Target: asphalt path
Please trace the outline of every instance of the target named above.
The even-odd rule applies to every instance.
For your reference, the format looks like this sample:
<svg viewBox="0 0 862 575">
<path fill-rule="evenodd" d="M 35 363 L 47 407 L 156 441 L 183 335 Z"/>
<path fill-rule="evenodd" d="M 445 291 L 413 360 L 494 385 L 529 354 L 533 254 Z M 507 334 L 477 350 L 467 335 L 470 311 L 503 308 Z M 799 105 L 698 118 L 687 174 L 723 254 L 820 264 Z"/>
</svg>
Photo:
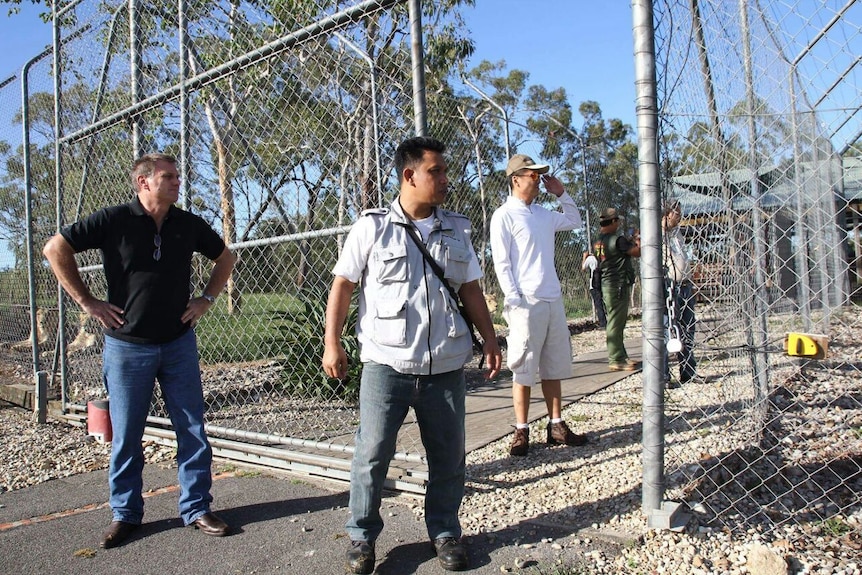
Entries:
<svg viewBox="0 0 862 575">
<path fill-rule="evenodd" d="M 98 548 L 98 539 L 112 518 L 107 503 L 107 472 L 103 470 L 55 480 L 0 495 L 0 574 L 199 574 L 280 573 L 301 575 L 345 573 L 344 556 L 348 543 L 344 530 L 348 498 L 346 484 L 326 482 L 313 483 L 302 477 L 264 471 L 242 470 L 217 474 L 213 483 L 214 511 L 232 526 L 232 534 L 222 538 L 207 536 L 194 528 L 184 527 L 177 514 L 176 468 L 147 465 L 143 474 L 146 494 L 144 525 L 122 546 L 108 550 Z M 518 571 L 517 567 L 544 569 L 558 561 L 573 562 L 597 547 L 613 556 L 614 543 L 577 536 L 561 528 L 526 522 L 497 532 L 466 537 L 472 568 L 467 573 L 486 574 Z M 417 502 L 414 496 L 390 494 L 381 505 L 385 528 L 377 543 L 377 575 L 432 574 L 445 573 L 436 560 L 423 523 L 409 508 Z"/>
</svg>

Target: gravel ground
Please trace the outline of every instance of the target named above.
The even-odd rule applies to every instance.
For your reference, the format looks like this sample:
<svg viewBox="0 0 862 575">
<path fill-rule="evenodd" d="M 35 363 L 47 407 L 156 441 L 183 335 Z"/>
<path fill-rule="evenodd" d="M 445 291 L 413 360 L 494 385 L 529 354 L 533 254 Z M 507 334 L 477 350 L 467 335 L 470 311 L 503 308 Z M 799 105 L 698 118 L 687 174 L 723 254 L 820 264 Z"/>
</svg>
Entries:
<svg viewBox="0 0 862 575">
<path fill-rule="evenodd" d="M 546 420 L 539 420 L 530 428 L 534 444 L 527 458 L 508 457 L 508 437 L 468 454 L 468 490 L 461 513 L 466 536 L 491 536 L 517 524 L 562 526 L 573 531 L 570 537 L 545 542 L 561 556 L 572 557 L 565 550 L 589 548 L 576 561 L 547 568 L 538 549 L 524 548 L 521 572 L 573 574 L 862 574 L 862 401 L 859 394 L 862 351 L 859 320 L 852 320 L 852 327 L 834 326 L 829 360 L 800 371 L 789 364 L 775 368 L 772 381 L 785 381 L 769 397 L 783 417 L 767 423 L 766 453 L 752 453 L 750 424 L 727 415 L 733 412 L 748 413 L 746 388 L 726 367 L 720 354 L 700 363 L 708 382 L 666 391 L 668 499 L 685 502 L 691 518 L 681 531 L 649 530 L 641 508 L 641 462 L 642 376 L 638 373 L 565 409 L 564 417 L 576 431 L 589 433 L 592 442 L 583 448 L 547 447 L 541 441 Z M 83 429 L 55 422 L 39 427 L 28 412 L 0 404 L 0 493 L 107 466 L 110 448 L 87 437 Z M 604 346 L 594 330 L 573 334 L 574 353 L 586 353 Z M 147 462 L 168 464 L 175 456 L 172 449 L 151 443 L 146 446 Z M 626 337 L 639 337 L 641 325 L 635 320 L 628 325 Z M 415 515 L 422 516 L 421 504 L 410 504 Z M 518 566 L 502 566 L 500 572 L 519 571 Z M 751 485 L 751 477 L 760 479 L 760 487 Z"/>
</svg>

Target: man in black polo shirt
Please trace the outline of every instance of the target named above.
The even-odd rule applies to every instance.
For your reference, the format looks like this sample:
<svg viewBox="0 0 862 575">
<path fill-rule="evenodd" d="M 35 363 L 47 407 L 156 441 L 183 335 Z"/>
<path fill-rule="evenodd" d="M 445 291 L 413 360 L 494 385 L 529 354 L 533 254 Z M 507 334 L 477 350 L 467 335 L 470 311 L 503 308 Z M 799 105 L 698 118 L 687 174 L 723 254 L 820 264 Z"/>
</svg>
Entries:
<svg viewBox="0 0 862 575">
<path fill-rule="evenodd" d="M 175 158 L 162 154 L 148 154 L 135 161 L 131 173 L 137 198 L 126 204 L 104 208 L 60 231 L 47 242 L 43 251 L 61 285 L 83 310 L 98 320 L 104 328 L 103 376 L 108 393 L 113 436 L 109 476 L 110 498 L 113 520 L 99 542 L 105 549 L 118 546 L 143 522 L 142 473 L 144 460 L 141 442 L 156 378 L 177 436 L 178 475 L 180 487 L 179 511 L 185 525 L 193 525 L 208 535 L 223 536 L 230 530 L 227 524 L 210 511 L 212 451 L 204 430 L 204 404 L 194 326 L 210 308 L 232 272 L 236 258 L 206 221 L 173 205 L 178 199 L 180 182 Z M 90 249 L 101 249 L 107 285 L 107 302 L 94 297 L 81 277 L 73 254 Z M 192 254 L 197 251 L 215 262 L 209 281 L 200 296 L 194 298 L 190 292 Z"/>
</svg>

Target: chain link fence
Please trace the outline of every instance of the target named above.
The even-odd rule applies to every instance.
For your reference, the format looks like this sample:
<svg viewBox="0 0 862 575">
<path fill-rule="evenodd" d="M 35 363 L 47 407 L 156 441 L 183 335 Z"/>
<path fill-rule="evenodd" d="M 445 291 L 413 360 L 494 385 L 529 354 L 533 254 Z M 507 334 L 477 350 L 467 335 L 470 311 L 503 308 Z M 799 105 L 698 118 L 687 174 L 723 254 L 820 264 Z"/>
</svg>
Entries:
<svg viewBox="0 0 862 575">
<path fill-rule="evenodd" d="M 54 164 L 51 152 L 54 144 L 53 113 L 53 81 L 50 74 L 52 53 L 47 49 L 22 63 L 22 69 L 0 82 L 0 240 L 4 244 L 0 254 L 0 338 L 9 354 L 17 363 L 40 370 L 40 355 L 34 351 L 34 343 L 44 351 L 52 350 L 57 342 L 56 296 L 48 298 L 55 283 L 49 271 L 39 264 L 42 237 L 33 236 L 33 228 L 29 223 L 40 219 L 43 223 L 53 215 Z M 49 151 L 40 155 L 25 155 L 25 123 L 31 127 L 26 133 L 28 149 Z M 23 105 L 23 93 L 29 93 L 28 106 Z M 57 360 L 56 356 L 48 354 L 47 361 Z M 24 178 L 27 171 L 30 175 L 29 181 Z M 34 297 L 37 305 L 30 305 Z"/>
<path fill-rule="evenodd" d="M 6 206 L 0 213 L 3 224 L 3 230 L 0 234 L 0 240 L 10 245 L 18 238 L 26 238 L 26 220 L 23 201 L 14 206 L 7 190 L 7 182 L 14 182 L 21 174 L 22 162 L 13 160 L 21 145 L 22 134 L 20 118 L 21 100 L 21 87 L 19 75 L 15 75 L 4 79 L 0 84 L 0 129 L 2 133 L 0 137 L 5 143 L 0 148 L 0 157 L 3 161 L 0 165 L 0 201 Z M 30 345 L 28 340 L 29 326 L 28 283 L 26 261 L 26 246 L 18 244 L 13 250 L 4 251 L 0 257 L 0 268 L 8 270 L 0 276 L 0 331 L 3 335 L 3 340 L 26 347 Z"/>
<path fill-rule="evenodd" d="M 100 330 L 68 300 L 59 305 L 56 283 L 39 258 L 39 249 L 55 229 L 105 205 L 127 202 L 133 195 L 128 169 L 135 156 L 161 150 L 181 158 L 182 205 L 207 219 L 240 256 L 230 284 L 198 328 L 210 433 L 217 450 L 262 463 L 346 477 L 357 416 L 358 350 L 348 381 L 326 380 L 320 368 L 323 316 L 332 267 L 347 229 L 363 209 L 388 205 L 397 190 L 391 159 L 396 144 L 413 133 L 412 66 L 407 2 L 310 0 L 273 7 L 236 0 L 178 7 L 144 3 L 99 3 L 87 0 L 66 6 L 61 17 L 59 128 L 55 128 L 52 59 L 44 56 L 29 73 L 30 160 L 33 210 L 29 223 L 38 261 L 33 267 L 40 361 L 70 417 L 81 416 L 87 401 L 103 396 Z M 696 356 L 707 383 L 674 391 L 665 403 L 667 494 L 731 528 L 771 529 L 813 519 L 858 527 L 862 487 L 859 316 L 861 162 L 858 147 L 860 6 L 834 3 L 786 2 L 725 3 L 668 0 L 655 3 L 662 195 L 682 201 L 686 242 L 694 259 L 699 298 Z M 570 322 L 588 322 L 593 312 L 580 257 L 596 234 L 597 214 L 608 205 L 620 209 L 630 234 L 639 229 L 637 155 L 632 130 L 582 105 L 584 127 L 572 129 L 571 110 L 507 97 L 501 89 L 490 98 L 462 76 L 454 89 L 428 89 L 428 132 L 447 143 L 451 193 L 448 208 L 470 216 L 494 322 L 502 324 L 487 232 L 490 216 L 508 194 L 503 169 L 507 155 L 523 152 L 549 163 L 582 209 L 586 229 L 557 236 L 557 265 Z M 30 324 L 23 203 L 2 212 L 15 258 L 2 266 L 1 337 L 28 353 Z M 0 121 L 2 193 L 22 194 L 21 121 L 14 115 Z M 399 441 L 395 486 L 422 491 L 424 464 L 417 428 L 409 423 Z M 793 331 L 823 333 L 830 340 L 827 360 L 789 359 L 782 350 L 786 333 Z M 97 295 L 105 290 L 98 254 L 84 254 L 79 261 L 86 281 Z M 0 84 L 1 110 L 21 110 L 20 78 Z M 165 409 L 157 394 L 152 405 L 152 435 L 170 441 Z M 209 267 L 202 259 L 193 291 L 200 292 Z M 838 428 L 843 445 L 826 445 L 826 431 Z"/>
<path fill-rule="evenodd" d="M 502 297 L 494 270 L 490 249 L 489 227 L 492 214 L 509 196 L 509 188 L 504 169 L 508 156 L 517 153 L 527 154 L 539 162 L 551 164 L 551 170 L 562 182 L 579 207 L 585 224 L 583 229 L 556 234 L 555 259 L 568 317 L 572 322 L 581 323 L 595 318 L 589 293 L 589 274 L 581 269 L 582 253 L 588 250 L 597 234 L 598 214 L 607 206 L 618 206 L 626 219 L 628 233 L 634 233 L 638 226 L 636 160 L 633 149 L 609 152 L 598 145 L 591 147 L 586 136 L 567 127 L 563 128 L 546 123 L 536 126 L 535 122 L 547 119 L 550 110 L 537 110 L 514 105 L 500 111 L 498 102 L 484 95 L 478 96 L 466 86 L 456 94 L 433 95 L 428 101 L 430 125 L 429 130 L 449 145 L 450 179 L 451 192 L 446 207 L 470 217 L 474 231 L 474 245 L 483 270 L 482 286 L 488 298 L 495 323 L 502 324 L 502 306 L 496 306 Z M 551 194 L 541 194 L 537 201 L 548 205 L 549 209 L 557 209 L 557 201 Z M 623 165 L 622 178 L 615 178 L 613 168 Z M 639 308 L 639 293 L 633 294 L 634 309 Z"/>
<path fill-rule="evenodd" d="M 860 346 L 859 217 L 862 183 L 859 177 L 862 68 L 862 6 L 855 2 L 710 2 L 666 0 L 655 3 L 662 195 L 682 203 L 682 230 L 693 261 L 694 282 L 698 289 L 696 357 L 703 384 L 685 386 L 665 397 L 667 497 L 685 501 L 705 519 L 732 529 L 753 529 L 793 540 L 792 526 L 860 534 L 862 506 L 862 415 Z M 784 353 L 788 333 L 824 334 L 829 348 L 825 359 L 793 358 Z"/>
</svg>

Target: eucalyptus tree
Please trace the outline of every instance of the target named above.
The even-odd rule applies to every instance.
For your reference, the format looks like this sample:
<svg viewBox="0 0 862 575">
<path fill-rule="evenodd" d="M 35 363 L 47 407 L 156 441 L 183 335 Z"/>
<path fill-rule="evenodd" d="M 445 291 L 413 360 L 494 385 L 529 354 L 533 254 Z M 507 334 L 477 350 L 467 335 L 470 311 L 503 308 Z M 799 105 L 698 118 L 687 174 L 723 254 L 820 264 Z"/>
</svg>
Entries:
<svg viewBox="0 0 862 575">
<path fill-rule="evenodd" d="M 613 206 L 629 215 L 629 222 L 636 225 L 638 199 L 637 176 L 637 150 L 631 127 L 618 119 L 604 119 L 599 102 L 585 100 L 577 108 L 583 120 L 580 130 L 573 126 L 573 113 L 564 89 L 549 90 L 542 86 L 531 86 L 526 105 L 530 115 L 526 125 L 541 138 L 543 145 L 543 157 L 554 163 L 568 189 L 572 190 L 577 203 L 589 214 L 595 214 L 605 207 Z"/>
</svg>

